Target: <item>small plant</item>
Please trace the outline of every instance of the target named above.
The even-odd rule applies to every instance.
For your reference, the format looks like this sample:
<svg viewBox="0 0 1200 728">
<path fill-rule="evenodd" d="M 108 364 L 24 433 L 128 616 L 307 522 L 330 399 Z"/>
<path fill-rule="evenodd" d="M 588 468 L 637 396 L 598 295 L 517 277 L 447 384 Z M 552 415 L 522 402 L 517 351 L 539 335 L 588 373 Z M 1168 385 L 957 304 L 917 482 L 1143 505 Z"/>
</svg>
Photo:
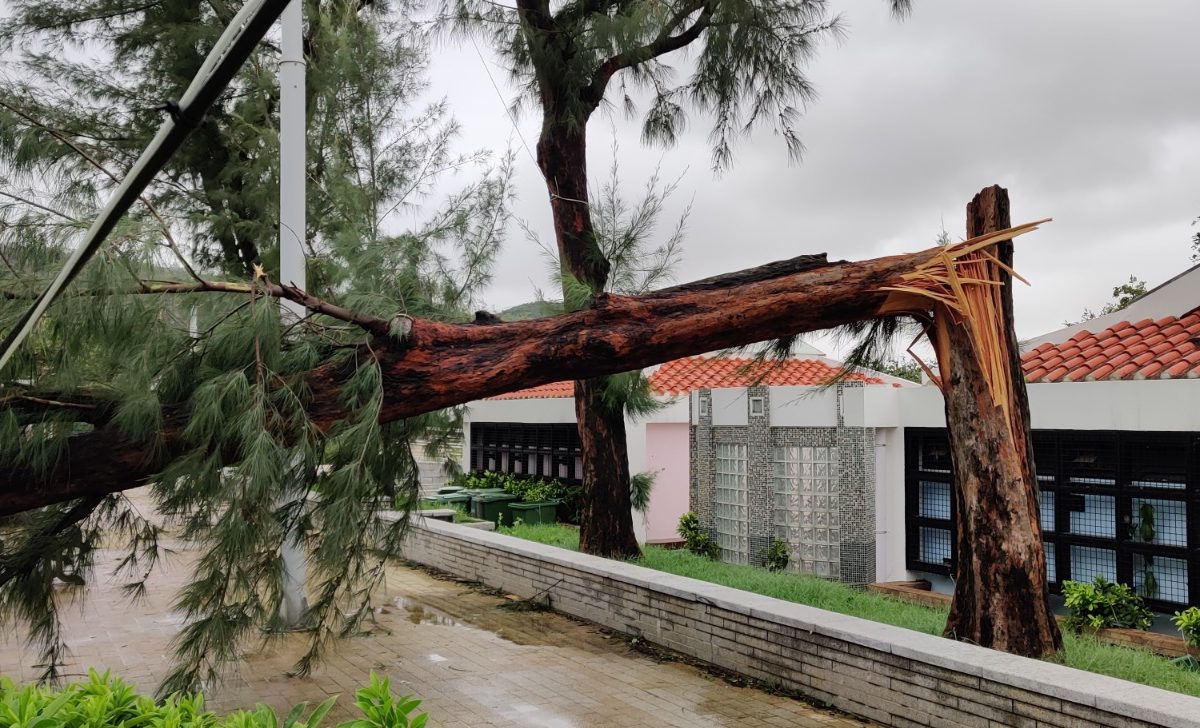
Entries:
<svg viewBox="0 0 1200 728">
<path fill-rule="evenodd" d="M 1138 522 L 1131 527 L 1131 539 L 1140 540 L 1146 543 L 1152 543 L 1156 537 L 1155 508 L 1150 503 L 1142 502 L 1138 512 Z M 1154 564 L 1152 555 L 1147 554 L 1142 556 L 1142 594 L 1147 598 L 1155 598 L 1158 593 L 1157 579 L 1153 569 Z"/>
<path fill-rule="evenodd" d="M 1194 606 L 1180 612 L 1174 614 L 1173 620 L 1188 645 L 1195 647 L 1200 647 L 1200 607 Z"/>
<path fill-rule="evenodd" d="M 771 572 L 784 571 L 787 567 L 790 560 L 789 550 L 787 542 L 780 539 L 774 539 L 769 546 L 762 549 L 760 556 L 766 568 Z"/>
<path fill-rule="evenodd" d="M 1153 621 L 1153 614 L 1145 605 L 1142 599 L 1127 585 L 1110 582 L 1101 575 L 1096 575 L 1092 583 L 1064 581 L 1062 587 L 1069 616 L 1068 625 L 1077 631 L 1084 628 L 1097 629 L 1109 627 L 1148 629 Z"/>
<path fill-rule="evenodd" d="M 34 685 L 18 686 L 7 678 L 0 678 L 0 726 L 35 728 L 80 728 L 84 726 L 150 726 L 178 728 L 318 728 L 336 701 L 336 696 L 327 699 L 308 712 L 308 703 L 301 703 L 281 720 L 271 708 L 260 704 L 253 710 L 235 712 L 223 718 L 203 709 L 203 695 L 170 696 L 160 703 L 139 694 L 119 679 L 90 670 L 86 681 L 70 684 L 59 690 Z M 429 718 L 426 713 L 414 713 L 421 701 L 411 696 L 396 697 L 391 693 L 389 681 L 372 673 L 370 684 L 356 693 L 355 703 L 363 717 L 338 724 L 337 728 L 422 728 Z"/>
<path fill-rule="evenodd" d="M 685 539 L 685 546 L 691 553 L 715 560 L 720 557 L 720 547 L 700 526 L 698 518 L 694 513 L 690 511 L 681 516 L 676 532 Z"/>
</svg>

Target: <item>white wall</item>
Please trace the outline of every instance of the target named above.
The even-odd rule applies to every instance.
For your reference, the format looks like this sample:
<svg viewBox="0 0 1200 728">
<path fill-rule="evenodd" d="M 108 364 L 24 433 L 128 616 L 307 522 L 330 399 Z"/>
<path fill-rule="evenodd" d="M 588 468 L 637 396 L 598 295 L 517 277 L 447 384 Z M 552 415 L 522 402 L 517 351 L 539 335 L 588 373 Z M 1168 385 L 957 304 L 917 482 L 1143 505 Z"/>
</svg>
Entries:
<svg viewBox="0 0 1200 728">
<path fill-rule="evenodd" d="M 711 390 L 711 403 L 712 425 L 717 426 L 744 426 L 748 424 L 748 407 L 747 390 L 743 388 L 721 388 Z"/>
<path fill-rule="evenodd" d="M 807 386 L 781 386 L 770 388 L 769 407 L 770 422 L 772 427 L 832 427 L 837 425 L 838 405 L 836 388 L 831 387 L 827 388 Z"/>
</svg>

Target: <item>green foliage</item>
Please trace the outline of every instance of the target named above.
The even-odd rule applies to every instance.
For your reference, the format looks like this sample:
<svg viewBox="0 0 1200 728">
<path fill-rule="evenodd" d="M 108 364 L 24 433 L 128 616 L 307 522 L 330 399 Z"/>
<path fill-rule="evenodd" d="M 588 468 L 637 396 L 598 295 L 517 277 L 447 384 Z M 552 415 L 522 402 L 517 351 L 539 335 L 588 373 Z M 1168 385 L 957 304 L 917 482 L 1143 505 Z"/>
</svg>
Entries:
<svg viewBox="0 0 1200 728">
<path fill-rule="evenodd" d="M 300 703 L 282 721 L 271 708 L 261 704 L 251 711 L 238 711 L 222 718 L 203 709 L 203 697 L 199 695 L 172 695 L 160 703 L 139 694 L 119 679 L 89 669 L 88 679 L 56 690 L 34 686 L 17 687 L 8 677 L 0 678 L 0 728 L 82 728 L 114 726 L 149 726 L 157 728 L 319 728 L 336 700 L 336 696 L 328 698 L 306 715 L 307 703 Z M 337 728 L 422 728 L 428 720 L 427 714 L 415 712 L 421 701 L 411 696 L 394 697 L 387 678 L 381 679 L 372 672 L 369 686 L 357 691 L 355 703 L 362 714 L 361 718 L 338 724 Z"/>
<path fill-rule="evenodd" d="M 633 475 L 631 479 L 631 502 L 632 508 L 640 513 L 645 514 L 649 509 L 652 490 L 654 486 L 656 478 L 656 473 L 652 473 L 647 472 Z"/>
<path fill-rule="evenodd" d="M 685 539 L 685 548 L 691 553 L 712 560 L 720 559 L 720 549 L 718 545 L 700 526 L 698 518 L 694 513 L 689 511 L 681 516 L 677 528 L 677 533 Z"/>
<path fill-rule="evenodd" d="M 915 361 L 888 357 L 870 360 L 859 365 L 865 368 L 918 383 L 921 383 L 923 371 Z"/>
<path fill-rule="evenodd" d="M 1153 621 L 1153 614 L 1144 604 L 1139 596 L 1127 585 L 1110 582 L 1102 576 L 1096 575 L 1093 583 L 1064 581 L 1062 587 L 1069 616 L 1068 624 L 1076 630 L 1084 628 L 1097 629 L 1112 627 L 1148 629 Z"/>
<path fill-rule="evenodd" d="M 572 523 L 578 523 L 582 493 L 581 486 L 565 484 L 558 480 L 522 477 L 512 474 L 488 471 L 477 473 L 463 473 L 451 480 L 451 484 L 470 489 L 501 488 L 506 492 L 517 496 L 524 502 L 559 502 L 559 515 Z"/>
<path fill-rule="evenodd" d="M 635 563 L 655 570 L 709 582 L 932 635 L 942 635 L 948 610 L 911 604 L 868 592 L 826 579 L 789 572 L 770 572 L 756 567 L 719 562 L 681 550 L 649 546 Z M 1065 649 L 1053 660 L 1078 669 L 1200 697 L 1200 673 L 1192 672 L 1185 666 L 1146 650 L 1121 647 L 1105 643 L 1088 634 L 1066 633 L 1064 637 Z M 505 531 L 515 536 L 574 550 L 578 550 L 578 530 L 560 524 L 555 526 L 524 527 Z"/>
<path fill-rule="evenodd" d="M 1186 642 L 1190 645 L 1196 647 L 1200 647 L 1200 607 L 1194 606 L 1174 614 L 1173 620 Z"/>
<path fill-rule="evenodd" d="M 1139 279 L 1131 274 L 1128 281 L 1113 287 L 1112 292 L 1112 300 L 1102 306 L 1098 313 L 1086 308 L 1077 321 L 1064 321 L 1064 326 L 1070 326 L 1125 309 L 1136 300 L 1148 292 L 1146 282 Z"/>
<path fill-rule="evenodd" d="M 763 548 L 760 557 L 768 570 L 773 572 L 786 570 L 790 560 L 790 555 L 788 545 L 786 542 L 780 539 L 773 539 L 770 546 Z"/>
<path fill-rule="evenodd" d="M 278 279 L 278 149 L 277 46 L 264 42 L 202 124 L 113 233 L 109 243 L 64 294 L 0 377 L 0 463 L 36 489 L 53 482 L 65 454 L 91 443 L 124 442 L 166 464 L 152 484 L 156 505 L 180 533 L 206 549 L 174 605 L 188 617 L 175 645 L 179 660 L 162 689 L 181 693 L 214 680 L 277 624 L 283 572 L 279 553 L 284 534 L 295 533 L 310 559 L 309 647 L 295 668 L 307 673 L 333 638 L 358 632 L 369 594 L 403 535 L 406 523 L 384 521 L 373 506 L 380 501 L 415 505 L 418 473 L 410 448 L 418 440 L 445 451 L 462 418 L 456 409 L 380 426 L 384 380 L 372 348 L 390 344 L 340 318 L 318 315 L 284 324 L 264 282 Z M 440 102 L 422 107 L 428 40 L 400 11 L 373 4 L 332 2 L 307 5 L 308 229 L 301 233 L 308 258 L 307 291 L 349 311 L 395 320 L 402 314 L 466 321 L 487 281 L 508 217 L 510 160 L 450 153 L 457 127 Z M 51 277 L 161 121 L 163 101 L 178 96 L 229 19 L 219 6 L 172 0 L 141 5 L 99 0 L 18 0 L 0 23 L 6 73 L 0 87 L 0 331 L 7 330 Z M 46 679 L 55 677 L 65 655 L 58 620 L 55 577 L 87 574 L 101 536 L 128 549 L 118 574 L 136 597 L 160 556 L 159 530 L 120 494 L 66 502 L 7 519 L 0 556 L 0 620 L 28 624 L 30 638 L 42 647 Z M 316 427 L 304 374 L 324 364 L 344 386 L 339 420 Z M 440 171 L 476 172 L 446 199 L 431 198 Z M 209 282 L 230 286 L 231 292 L 188 292 Z M 168 450 L 162 431 L 169 421 L 177 436 Z M 60 52 L 83 45 L 88 54 Z"/>
<path fill-rule="evenodd" d="M 506 57 L 528 101 L 553 98 L 555 105 L 546 107 L 548 125 L 561 126 L 573 133 L 583 128 L 592 112 L 611 94 L 630 117 L 639 112 L 630 92 L 643 89 L 651 98 L 642 116 L 642 139 L 648 143 L 673 144 L 687 123 L 689 109 L 713 118 L 710 134 L 715 168 L 730 167 L 733 141 L 758 124 L 768 124 L 783 138 L 792 157 L 799 157 L 802 147 L 794 128 L 802 107 L 813 98 L 813 88 L 803 72 L 821 40 L 837 38 L 841 32 L 840 19 L 827 15 L 827 3 L 820 0 L 771 0 L 751 3 L 734 0 L 682 0 L 664 3 L 647 0 L 561 3 L 553 12 L 547 5 L 520 12 L 514 8 L 484 0 L 446 0 L 442 7 L 451 33 L 484 36 Z M 684 47 L 690 52 L 686 65 L 671 66 L 672 58 L 682 61 Z M 908 3 L 893 2 L 893 8 L 901 12 Z"/>
<path fill-rule="evenodd" d="M 1138 510 L 1137 519 L 1130 527 L 1131 539 L 1152 543 L 1156 536 L 1156 509 L 1149 502 L 1143 502 Z M 1145 554 L 1141 556 L 1142 566 L 1141 575 L 1142 579 L 1141 592 L 1147 598 L 1155 598 L 1158 593 L 1157 579 L 1153 570 L 1154 566 L 1154 559 L 1152 555 Z"/>
</svg>

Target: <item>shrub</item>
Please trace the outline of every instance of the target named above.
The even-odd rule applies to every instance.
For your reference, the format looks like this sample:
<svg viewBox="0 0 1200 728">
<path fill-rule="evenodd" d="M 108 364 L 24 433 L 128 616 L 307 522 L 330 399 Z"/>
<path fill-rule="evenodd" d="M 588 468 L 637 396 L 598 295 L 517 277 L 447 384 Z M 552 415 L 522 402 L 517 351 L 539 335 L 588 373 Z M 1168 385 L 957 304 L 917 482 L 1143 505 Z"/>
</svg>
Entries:
<svg viewBox="0 0 1200 728">
<path fill-rule="evenodd" d="M 788 544 L 784 541 L 780 539 L 774 539 L 769 546 L 762 549 L 760 556 L 766 568 L 772 572 L 785 570 L 789 564 L 790 558 Z"/>
<path fill-rule="evenodd" d="M 1200 607 L 1193 606 L 1183 611 L 1175 613 L 1173 620 L 1186 642 L 1191 646 L 1200 647 Z"/>
<path fill-rule="evenodd" d="M 706 557 L 716 561 L 720 556 L 720 549 L 718 544 L 700 527 L 698 519 L 694 513 L 689 511 L 681 516 L 677 529 L 677 533 L 684 538 L 687 550 L 694 554 Z"/>
<path fill-rule="evenodd" d="M 1077 630 L 1085 627 L 1095 629 L 1110 627 L 1148 629 L 1153 621 L 1153 614 L 1145 605 L 1142 599 L 1127 585 L 1110 582 L 1098 574 L 1092 583 L 1064 581 L 1062 587 L 1066 607 L 1069 614 L 1068 625 Z"/>
<path fill-rule="evenodd" d="M 281 722 L 271 708 L 260 704 L 252 711 L 238 711 L 223 718 L 203 709 L 203 696 L 172 696 L 160 703 L 139 694 L 119 679 L 90 670 L 86 681 L 68 685 L 59 691 L 33 685 L 19 687 L 8 678 L 0 678 L 0 728 L 32 727 L 41 728 L 83 728 L 89 726 L 168 726 L 172 728 L 318 728 L 337 698 L 331 697 L 317 706 L 304 718 L 308 703 L 299 704 Z M 421 701 L 411 696 L 396 697 L 391 693 L 389 680 L 372 674 L 369 686 L 357 691 L 355 702 L 363 717 L 339 724 L 338 728 L 421 728 L 427 723 L 427 713 L 414 713 Z"/>
</svg>

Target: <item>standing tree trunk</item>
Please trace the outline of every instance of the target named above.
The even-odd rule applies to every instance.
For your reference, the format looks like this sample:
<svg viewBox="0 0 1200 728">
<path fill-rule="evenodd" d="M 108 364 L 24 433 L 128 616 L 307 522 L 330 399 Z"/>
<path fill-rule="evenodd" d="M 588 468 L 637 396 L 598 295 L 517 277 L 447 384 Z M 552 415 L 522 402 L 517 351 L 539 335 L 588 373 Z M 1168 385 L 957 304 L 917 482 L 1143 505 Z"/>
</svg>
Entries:
<svg viewBox="0 0 1200 728">
<path fill-rule="evenodd" d="M 604 400 L 608 377 L 575 381 L 575 404 L 583 468 L 580 550 L 586 553 L 615 558 L 631 558 L 640 554 L 633 527 L 630 494 L 630 474 L 623 407 Z M 586 120 L 577 125 L 568 123 L 567 113 L 547 103 L 542 134 L 537 147 L 539 164 L 549 192 L 563 281 L 564 302 L 573 307 L 584 302 L 578 300 L 583 285 L 593 296 L 604 291 L 610 266 L 595 239 L 589 204 L 586 159 Z"/>
<path fill-rule="evenodd" d="M 1011 276 L 1003 269 L 1012 262 L 1012 242 L 1003 240 L 993 251 L 1000 264 L 988 263 L 989 269 L 1001 282 L 987 308 L 993 321 L 938 305 L 933 316 L 951 450 L 957 511 L 955 593 L 946 629 L 947 636 L 1020 655 L 1040 657 L 1060 650 L 1063 641 L 1050 607 L 1039 515 L 1039 497 L 1033 464 L 1028 400 L 1013 323 Z M 968 237 L 1008 228 L 1010 221 L 1007 191 L 995 186 L 984 189 L 968 206 Z M 990 326 L 992 335 L 980 336 Z"/>
</svg>

